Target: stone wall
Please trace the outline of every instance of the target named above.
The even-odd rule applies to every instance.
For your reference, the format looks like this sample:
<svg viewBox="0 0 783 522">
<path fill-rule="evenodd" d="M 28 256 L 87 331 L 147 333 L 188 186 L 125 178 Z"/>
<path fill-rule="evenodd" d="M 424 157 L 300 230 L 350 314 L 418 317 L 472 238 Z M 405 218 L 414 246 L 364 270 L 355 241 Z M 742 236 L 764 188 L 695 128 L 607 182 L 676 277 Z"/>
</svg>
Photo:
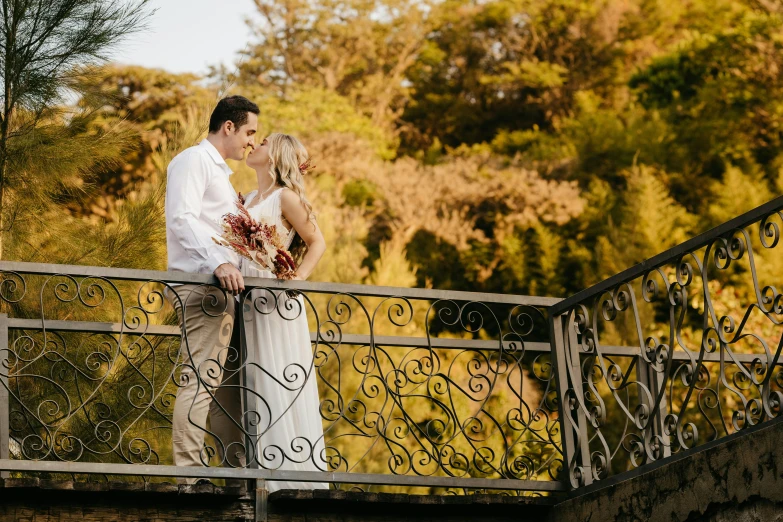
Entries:
<svg viewBox="0 0 783 522">
<path fill-rule="evenodd" d="M 618 483 L 598 484 L 578 495 L 555 506 L 550 513 L 549 521 L 588 522 L 615 522 L 634 521 L 657 522 L 724 522 L 783 521 L 783 417 L 767 424 L 748 429 L 677 457 L 672 461 Z"/>
</svg>

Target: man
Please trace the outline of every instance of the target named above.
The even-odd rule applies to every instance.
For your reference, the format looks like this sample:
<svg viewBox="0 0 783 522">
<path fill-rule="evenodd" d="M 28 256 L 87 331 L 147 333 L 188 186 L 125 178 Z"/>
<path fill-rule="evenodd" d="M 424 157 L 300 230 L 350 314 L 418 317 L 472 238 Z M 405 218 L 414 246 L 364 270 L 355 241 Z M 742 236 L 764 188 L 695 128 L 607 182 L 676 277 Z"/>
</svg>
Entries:
<svg viewBox="0 0 783 522">
<path fill-rule="evenodd" d="M 238 347 L 230 347 L 236 302 L 233 296 L 244 290 L 244 282 L 238 267 L 239 260 L 233 252 L 216 244 L 212 239 L 221 233 L 220 221 L 224 214 L 236 211 L 237 195 L 228 178 L 232 172 L 225 159 L 242 160 L 247 149 L 254 146 L 259 110 L 257 105 L 242 96 L 233 96 L 220 100 L 211 116 L 208 137 L 198 145 L 185 150 L 173 159 L 168 168 L 165 209 L 167 233 L 168 270 L 192 273 L 214 273 L 223 290 L 207 285 L 185 284 L 166 289 L 166 295 L 176 310 L 182 332 L 180 355 L 181 373 L 173 415 L 173 457 L 176 466 L 204 466 L 209 458 L 202 452 L 205 433 L 212 433 L 218 440 L 216 449 L 223 465 L 244 466 L 242 433 L 238 425 L 242 418 L 237 374 L 228 370 L 223 382 L 223 369 L 229 362 L 235 366 L 239 359 Z M 206 420 L 210 419 L 208 431 Z"/>
</svg>

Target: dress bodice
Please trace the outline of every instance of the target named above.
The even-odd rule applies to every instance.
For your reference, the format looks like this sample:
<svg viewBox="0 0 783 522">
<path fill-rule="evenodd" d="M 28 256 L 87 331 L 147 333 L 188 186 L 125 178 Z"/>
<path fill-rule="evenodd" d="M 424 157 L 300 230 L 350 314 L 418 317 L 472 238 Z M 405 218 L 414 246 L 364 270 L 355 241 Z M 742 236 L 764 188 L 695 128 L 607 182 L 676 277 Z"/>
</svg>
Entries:
<svg viewBox="0 0 783 522">
<path fill-rule="evenodd" d="M 283 223 L 283 217 L 281 207 L 281 199 L 283 188 L 277 189 L 266 198 L 259 202 L 254 201 L 257 191 L 253 191 L 247 195 L 245 201 L 251 204 L 247 209 L 251 217 L 259 221 L 265 221 L 270 222 L 276 226 L 279 233 L 284 235 L 283 245 L 285 249 L 289 249 L 296 233 L 293 228 L 289 231 Z M 260 270 L 252 263 L 245 259 L 242 259 L 240 269 L 244 276 L 274 278 L 274 274 L 267 270 Z"/>
<path fill-rule="evenodd" d="M 246 200 L 250 202 L 252 206 L 247 210 L 255 220 L 268 220 L 276 226 L 278 231 L 284 238 L 284 248 L 289 249 L 295 235 L 295 231 L 292 227 L 290 230 L 284 225 L 281 207 L 281 199 L 283 187 L 277 189 L 266 198 L 260 202 L 254 201 L 257 191 L 253 191 L 247 195 Z"/>
</svg>

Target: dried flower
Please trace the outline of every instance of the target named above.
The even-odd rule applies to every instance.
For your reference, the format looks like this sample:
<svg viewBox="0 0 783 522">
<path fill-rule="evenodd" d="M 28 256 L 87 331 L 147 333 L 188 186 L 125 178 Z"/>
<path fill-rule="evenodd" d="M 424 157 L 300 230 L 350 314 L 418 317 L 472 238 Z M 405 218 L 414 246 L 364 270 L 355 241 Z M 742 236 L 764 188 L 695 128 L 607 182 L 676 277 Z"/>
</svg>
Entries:
<svg viewBox="0 0 783 522">
<path fill-rule="evenodd" d="M 291 279 L 295 276 L 296 264 L 290 253 L 285 249 L 282 237 L 278 231 L 276 225 L 263 221 L 259 222 L 252 217 L 244 206 L 242 196 L 237 204 L 238 214 L 227 214 L 223 216 L 222 225 L 223 232 L 220 238 L 212 238 L 216 243 L 233 250 L 238 254 L 254 263 L 262 270 L 272 271 L 277 279 Z"/>
<path fill-rule="evenodd" d="M 299 170 L 302 175 L 305 175 L 310 172 L 316 168 L 315 165 L 311 165 L 311 160 L 308 158 L 305 162 L 299 165 Z"/>
</svg>

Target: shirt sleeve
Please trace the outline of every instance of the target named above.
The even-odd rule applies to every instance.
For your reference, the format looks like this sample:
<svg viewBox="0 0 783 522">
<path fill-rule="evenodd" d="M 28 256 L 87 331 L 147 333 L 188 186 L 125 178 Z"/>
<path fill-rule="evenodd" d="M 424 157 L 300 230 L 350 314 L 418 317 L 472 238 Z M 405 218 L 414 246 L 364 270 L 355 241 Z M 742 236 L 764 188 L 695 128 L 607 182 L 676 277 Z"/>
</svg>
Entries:
<svg viewBox="0 0 783 522">
<path fill-rule="evenodd" d="M 213 232 L 204 227 L 199 221 L 202 208 L 202 201 L 209 182 L 209 174 L 203 163 L 197 154 L 191 154 L 186 158 L 170 166 L 167 183 L 166 211 L 169 216 L 169 228 L 189 257 L 200 265 L 208 268 L 211 273 L 222 264 L 231 262 L 225 250 L 212 240 Z"/>
</svg>

